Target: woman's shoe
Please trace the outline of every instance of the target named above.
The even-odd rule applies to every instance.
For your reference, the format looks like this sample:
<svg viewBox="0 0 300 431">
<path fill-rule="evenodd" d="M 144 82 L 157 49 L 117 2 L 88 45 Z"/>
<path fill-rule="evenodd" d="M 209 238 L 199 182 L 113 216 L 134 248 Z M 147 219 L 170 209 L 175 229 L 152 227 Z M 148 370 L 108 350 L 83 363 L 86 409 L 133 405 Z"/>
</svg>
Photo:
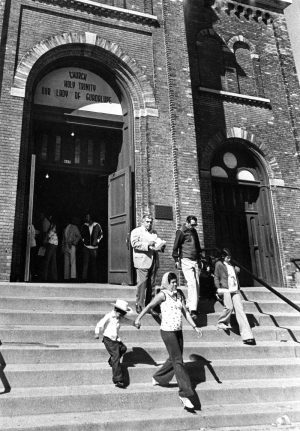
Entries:
<svg viewBox="0 0 300 431">
<path fill-rule="evenodd" d="M 125 389 L 126 387 L 124 383 L 125 382 L 116 382 L 115 385 L 117 388 Z"/>
<path fill-rule="evenodd" d="M 152 385 L 155 386 L 160 384 L 154 379 L 156 378 L 152 377 Z"/>
<path fill-rule="evenodd" d="M 190 409 L 194 409 L 194 406 L 188 398 L 179 396 L 179 398 L 182 403 L 184 407 L 185 408 Z"/>
<path fill-rule="evenodd" d="M 231 326 L 229 325 L 227 325 L 223 323 L 219 323 L 217 326 L 217 329 L 223 330 L 227 330 L 231 329 Z"/>
<path fill-rule="evenodd" d="M 247 340 L 243 340 L 243 344 L 250 345 L 256 345 L 256 343 L 255 339 L 245 339 Z"/>
</svg>

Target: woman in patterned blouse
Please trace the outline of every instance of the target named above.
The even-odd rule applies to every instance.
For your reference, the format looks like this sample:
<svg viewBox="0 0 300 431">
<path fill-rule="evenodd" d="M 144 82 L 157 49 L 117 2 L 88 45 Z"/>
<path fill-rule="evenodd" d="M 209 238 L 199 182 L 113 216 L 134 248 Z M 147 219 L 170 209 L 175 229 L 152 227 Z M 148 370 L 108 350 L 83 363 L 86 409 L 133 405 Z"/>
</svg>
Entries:
<svg viewBox="0 0 300 431">
<path fill-rule="evenodd" d="M 163 277 L 160 291 L 148 305 L 144 308 L 135 321 L 135 326 L 139 329 L 141 325 L 140 320 L 148 311 L 159 305 L 161 310 L 161 323 L 160 330 L 162 339 L 168 351 L 169 357 L 158 371 L 153 375 L 152 382 L 153 385 L 167 386 L 175 374 L 176 379 L 179 387 L 179 397 L 184 407 L 188 409 L 195 408 L 189 398 L 193 396 L 194 393 L 189 376 L 184 366 L 182 354 L 183 354 L 182 316 L 182 314 L 199 335 L 203 335 L 201 329 L 197 327 L 189 312 L 186 307 L 185 298 L 183 292 L 177 288 L 177 275 L 171 272 L 166 272 Z"/>
</svg>

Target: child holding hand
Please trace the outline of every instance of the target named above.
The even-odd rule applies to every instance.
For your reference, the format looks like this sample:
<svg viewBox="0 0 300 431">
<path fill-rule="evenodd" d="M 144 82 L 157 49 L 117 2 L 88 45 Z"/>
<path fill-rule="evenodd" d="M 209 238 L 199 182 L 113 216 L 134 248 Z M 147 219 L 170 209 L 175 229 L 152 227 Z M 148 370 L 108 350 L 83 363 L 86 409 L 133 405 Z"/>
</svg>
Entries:
<svg viewBox="0 0 300 431">
<path fill-rule="evenodd" d="M 122 356 L 126 353 L 127 349 L 126 345 L 121 340 L 119 336 L 120 323 L 129 322 L 134 326 L 134 322 L 132 320 L 125 317 L 127 313 L 132 313 L 132 309 L 128 306 L 128 302 L 118 298 L 115 303 L 112 303 L 114 309 L 103 317 L 97 324 L 95 328 L 95 338 L 98 339 L 100 330 L 103 331 L 103 343 L 110 356 L 108 362 L 112 369 L 112 380 L 116 387 L 121 388 L 126 388 L 120 362 Z"/>
</svg>

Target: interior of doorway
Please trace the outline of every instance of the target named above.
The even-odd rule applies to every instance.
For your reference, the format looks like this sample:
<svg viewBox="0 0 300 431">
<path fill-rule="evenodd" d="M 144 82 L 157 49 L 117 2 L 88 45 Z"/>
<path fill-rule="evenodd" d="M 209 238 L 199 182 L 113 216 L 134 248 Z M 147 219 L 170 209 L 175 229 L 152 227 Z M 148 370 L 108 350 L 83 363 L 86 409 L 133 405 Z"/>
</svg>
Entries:
<svg viewBox="0 0 300 431">
<path fill-rule="evenodd" d="M 87 213 L 92 214 L 95 221 L 101 225 L 103 232 L 103 238 L 100 243 L 99 248 L 97 269 L 98 267 L 97 281 L 101 283 L 107 282 L 107 277 L 108 235 L 108 175 L 101 176 L 94 173 L 76 172 L 70 172 L 62 170 L 42 168 L 38 168 L 36 172 L 35 183 L 35 194 L 33 210 L 33 224 L 40 231 L 40 213 L 51 215 L 57 224 L 59 243 L 57 254 L 58 273 L 59 281 L 63 281 L 63 254 L 61 248 L 61 242 L 63 230 L 70 221 L 72 217 L 76 218 L 79 229 L 84 222 L 84 218 Z M 81 281 L 82 249 L 82 245 L 79 245 L 77 255 L 78 281 Z"/>
</svg>

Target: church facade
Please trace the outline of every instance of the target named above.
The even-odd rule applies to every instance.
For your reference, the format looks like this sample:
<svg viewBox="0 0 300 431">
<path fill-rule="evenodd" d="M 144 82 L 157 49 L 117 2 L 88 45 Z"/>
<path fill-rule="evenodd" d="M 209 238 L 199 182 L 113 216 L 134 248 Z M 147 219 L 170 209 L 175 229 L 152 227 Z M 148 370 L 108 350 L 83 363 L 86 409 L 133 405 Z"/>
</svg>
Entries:
<svg viewBox="0 0 300 431">
<path fill-rule="evenodd" d="M 300 258 L 300 181 L 299 174 L 300 152 L 300 92 L 283 12 L 289 1 L 267 0 L 254 1 L 164 0 L 19 0 L 1 0 L 0 5 L 1 43 L 0 68 L 0 185 L 0 280 L 29 281 L 31 225 L 37 225 L 41 213 L 54 216 L 60 233 L 73 215 L 82 221 L 85 212 L 91 212 L 103 228 L 104 237 L 99 249 L 99 282 L 134 284 L 134 274 L 128 237 L 130 230 L 140 223 L 143 214 L 149 212 L 154 216 L 156 229 L 167 242 L 165 253 L 160 255 L 160 272 L 173 268 L 172 247 L 176 229 L 190 213 L 197 216 L 201 244 L 208 250 L 226 246 L 240 262 L 256 275 L 275 286 L 294 286 L 292 258 Z M 253 279 L 245 274 L 242 279 L 243 285 L 253 285 Z"/>
</svg>

